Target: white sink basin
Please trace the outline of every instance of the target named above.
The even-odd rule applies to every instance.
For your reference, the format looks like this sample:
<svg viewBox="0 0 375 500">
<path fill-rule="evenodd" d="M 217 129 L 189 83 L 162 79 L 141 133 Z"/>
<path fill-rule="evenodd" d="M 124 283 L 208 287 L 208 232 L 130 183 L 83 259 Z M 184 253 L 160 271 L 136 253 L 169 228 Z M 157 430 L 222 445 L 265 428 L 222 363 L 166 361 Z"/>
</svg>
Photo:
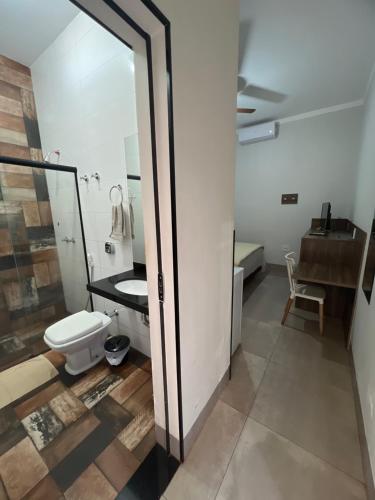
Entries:
<svg viewBox="0 0 375 500">
<path fill-rule="evenodd" d="M 120 291 L 120 292 L 132 295 L 144 296 L 148 295 L 147 285 L 147 281 L 143 280 L 125 280 L 118 283 L 114 285 L 116 290 Z"/>
</svg>

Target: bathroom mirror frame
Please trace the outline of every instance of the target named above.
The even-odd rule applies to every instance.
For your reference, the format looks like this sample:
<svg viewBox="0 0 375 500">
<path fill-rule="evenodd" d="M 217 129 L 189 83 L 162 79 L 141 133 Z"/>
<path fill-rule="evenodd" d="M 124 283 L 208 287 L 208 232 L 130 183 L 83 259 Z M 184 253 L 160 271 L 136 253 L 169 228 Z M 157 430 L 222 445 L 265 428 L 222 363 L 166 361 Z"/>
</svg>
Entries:
<svg viewBox="0 0 375 500">
<path fill-rule="evenodd" d="M 170 22 L 151 0 L 140 0 L 70 0 L 73 4 L 92 18 L 118 39 L 134 50 L 135 58 L 136 88 L 140 91 L 137 100 L 137 108 L 141 155 L 141 171 L 144 163 L 150 175 L 141 177 L 145 183 L 144 211 L 145 227 L 153 221 L 154 232 L 147 241 L 147 274 L 150 285 L 149 305 L 151 324 L 154 316 L 155 334 L 159 328 L 161 356 L 155 351 L 155 360 L 162 371 L 163 394 L 154 394 L 155 401 L 163 402 L 165 429 L 157 425 L 160 441 L 165 443 L 166 450 L 184 462 L 184 438 L 181 369 L 181 356 L 177 244 L 177 219 L 175 174 L 172 75 L 172 47 Z M 170 440 L 170 406 L 172 419 L 174 440 Z M 170 300 L 164 302 L 164 286 L 169 290 Z M 159 315 L 159 327 L 155 320 Z M 167 378 L 167 367 L 171 373 Z M 163 204 L 158 203 L 163 196 Z"/>
<path fill-rule="evenodd" d="M 362 283 L 362 289 L 367 301 L 370 305 L 372 293 L 374 285 L 375 271 L 375 211 L 374 213 L 371 228 L 369 235 L 369 240 L 366 260 Z"/>
</svg>

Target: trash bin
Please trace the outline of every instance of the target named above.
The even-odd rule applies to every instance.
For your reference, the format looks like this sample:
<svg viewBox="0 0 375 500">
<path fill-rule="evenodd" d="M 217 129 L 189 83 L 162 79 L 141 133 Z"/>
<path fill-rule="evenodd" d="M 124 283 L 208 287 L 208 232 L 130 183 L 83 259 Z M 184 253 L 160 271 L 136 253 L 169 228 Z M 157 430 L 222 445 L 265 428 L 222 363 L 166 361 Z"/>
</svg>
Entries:
<svg viewBox="0 0 375 500">
<path fill-rule="evenodd" d="M 125 358 L 129 350 L 130 344 L 130 340 L 127 336 L 123 335 L 117 335 L 107 339 L 104 345 L 105 354 L 108 362 L 112 365 L 116 366 L 120 365 Z"/>
</svg>

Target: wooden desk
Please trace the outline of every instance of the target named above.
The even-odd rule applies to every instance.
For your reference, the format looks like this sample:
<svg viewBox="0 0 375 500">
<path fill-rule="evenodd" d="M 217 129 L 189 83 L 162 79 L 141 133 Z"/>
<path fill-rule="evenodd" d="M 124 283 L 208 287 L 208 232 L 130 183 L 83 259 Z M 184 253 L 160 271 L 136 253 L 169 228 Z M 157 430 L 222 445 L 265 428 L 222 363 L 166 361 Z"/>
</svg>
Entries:
<svg viewBox="0 0 375 500">
<path fill-rule="evenodd" d="M 332 219 L 333 231 L 324 236 L 311 235 L 309 229 L 301 239 L 300 260 L 293 277 L 302 282 L 316 284 L 325 288 L 326 292 L 326 298 L 324 307 L 325 315 L 343 319 L 344 325 L 348 333 L 350 329 L 356 294 L 358 288 L 361 265 L 366 238 L 366 233 L 346 219 Z M 297 298 L 296 303 L 297 307 L 315 312 L 316 305 L 313 301 Z M 318 226 L 320 221 L 313 218 L 311 228 Z M 354 239 L 352 229 L 356 229 Z"/>
<path fill-rule="evenodd" d="M 357 283 L 357 274 L 350 266 L 331 264 L 327 265 L 307 262 L 300 262 L 295 271 L 293 277 L 298 280 L 325 285 L 335 286 L 353 289 L 356 289 Z"/>
</svg>

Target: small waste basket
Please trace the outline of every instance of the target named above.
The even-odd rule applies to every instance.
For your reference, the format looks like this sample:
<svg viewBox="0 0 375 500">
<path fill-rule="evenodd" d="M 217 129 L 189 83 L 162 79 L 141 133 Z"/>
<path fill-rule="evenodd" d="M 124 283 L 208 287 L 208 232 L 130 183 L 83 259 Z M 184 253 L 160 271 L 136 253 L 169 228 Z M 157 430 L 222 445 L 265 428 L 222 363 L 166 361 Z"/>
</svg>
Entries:
<svg viewBox="0 0 375 500">
<path fill-rule="evenodd" d="M 116 366 L 120 365 L 126 356 L 129 350 L 130 344 L 130 340 L 127 336 L 123 335 L 117 335 L 107 339 L 104 346 L 105 353 L 107 360 L 111 365 Z"/>
</svg>

